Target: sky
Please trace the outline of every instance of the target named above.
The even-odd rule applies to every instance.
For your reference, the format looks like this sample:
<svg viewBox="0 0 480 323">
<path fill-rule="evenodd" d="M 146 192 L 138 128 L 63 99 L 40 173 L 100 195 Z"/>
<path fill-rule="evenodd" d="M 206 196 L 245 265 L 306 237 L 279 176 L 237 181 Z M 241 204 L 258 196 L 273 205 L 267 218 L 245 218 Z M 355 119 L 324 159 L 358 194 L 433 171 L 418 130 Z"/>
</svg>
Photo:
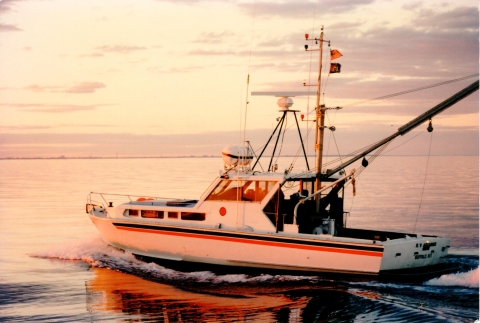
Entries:
<svg viewBox="0 0 480 323">
<path fill-rule="evenodd" d="M 346 154 L 391 135 L 402 125 L 477 80 L 478 75 L 461 81 L 384 100 L 357 102 L 477 74 L 479 69 L 479 4 L 477 0 L 420 1 L 416 0 L 221 1 L 211 0 L 106 0 L 102 1 L 32 0 L 0 0 L 0 158 L 69 157 L 148 157 L 221 155 L 222 148 L 229 144 L 240 145 L 247 139 L 258 153 L 281 117 L 274 96 L 251 96 L 252 91 L 306 91 L 315 89 L 302 84 L 316 84 L 318 65 L 318 52 L 304 50 L 306 32 L 317 38 L 323 25 L 326 40 L 344 55 L 335 61 L 342 65 L 341 73 L 322 76 L 322 102 L 328 107 L 345 107 L 340 110 L 328 110 L 326 124 L 335 126 L 336 132 L 326 131 L 325 154 Z M 433 119 L 434 132 L 426 132 L 426 124 L 392 143 L 389 154 L 408 155 L 479 155 L 479 106 L 477 92 Z M 300 148 L 292 114 L 288 114 L 288 129 L 281 141 L 283 154 L 295 154 Z M 314 95 L 295 98 L 293 107 L 309 119 L 316 103 Z M 312 128 L 313 122 L 302 121 L 300 126 L 304 135 Z M 309 154 L 313 154 L 313 138 L 311 130 L 306 142 Z"/>
</svg>

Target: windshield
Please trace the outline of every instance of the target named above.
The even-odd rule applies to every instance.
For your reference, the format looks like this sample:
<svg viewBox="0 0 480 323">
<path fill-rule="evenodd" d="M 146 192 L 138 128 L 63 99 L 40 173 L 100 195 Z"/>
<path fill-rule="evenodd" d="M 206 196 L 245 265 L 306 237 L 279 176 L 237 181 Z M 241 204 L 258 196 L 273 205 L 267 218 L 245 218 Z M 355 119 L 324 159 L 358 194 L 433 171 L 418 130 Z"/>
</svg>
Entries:
<svg viewBox="0 0 480 323">
<path fill-rule="evenodd" d="M 206 200 L 238 201 L 261 202 L 268 193 L 273 188 L 276 183 L 275 181 L 255 181 L 247 180 L 249 181 L 241 180 L 221 180 Z"/>
</svg>

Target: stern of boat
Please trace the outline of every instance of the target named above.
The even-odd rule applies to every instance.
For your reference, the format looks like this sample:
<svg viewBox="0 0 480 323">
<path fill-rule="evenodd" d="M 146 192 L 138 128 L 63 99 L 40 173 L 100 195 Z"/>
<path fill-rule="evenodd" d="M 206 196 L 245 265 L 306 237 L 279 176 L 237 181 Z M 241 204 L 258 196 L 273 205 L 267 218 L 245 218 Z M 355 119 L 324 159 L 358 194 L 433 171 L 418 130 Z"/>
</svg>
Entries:
<svg viewBox="0 0 480 323">
<path fill-rule="evenodd" d="M 405 238 L 391 240 L 384 242 L 384 251 L 380 271 L 408 269 L 433 266 L 444 262 L 450 247 L 450 240 L 446 238 L 431 236 L 419 236 L 406 235 Z"/>
</svg>

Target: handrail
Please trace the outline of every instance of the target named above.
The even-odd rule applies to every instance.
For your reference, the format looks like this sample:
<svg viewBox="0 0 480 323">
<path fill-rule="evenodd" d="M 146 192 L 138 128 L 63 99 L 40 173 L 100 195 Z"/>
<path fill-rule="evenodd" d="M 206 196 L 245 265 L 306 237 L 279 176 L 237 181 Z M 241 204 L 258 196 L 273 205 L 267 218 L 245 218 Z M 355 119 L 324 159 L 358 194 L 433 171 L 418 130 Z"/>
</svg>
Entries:
<svg viewBox="0 0 480 323">
<path fill-rule="evenodd" d="M 307 200 L 310 199 L 315 196 L 319 194 L 329 188 L 334 186 L 340 182 L 346 179 L 352 178 L 355 172 L 355 169 L 351 169 L 350 174 L 344 176 L 327 186 L 322 188 L 314 193 L 300 200 L 296 205 L 294 209 L 294 220 L 293 218 L 294 223 L 292 224 L 296 225 L 297 213 L 299 205 L 304 203 L 306 199 Z"/>
<path fill-rule="evenodd" d="M 121 194 L 109 193 L 93 192 L 88 193 L 91 194 L 96 194 L 102 196 L 103 199 L 103 195 L 110 196 L 125 197 L 132 201 L 132 198 L 140 197 L 153 198 L 157 200 L 178 200 L 179 198 L 160 197 L 143 195 L 137 194 L 139 195 L 133 194 Z"/>
</svg>

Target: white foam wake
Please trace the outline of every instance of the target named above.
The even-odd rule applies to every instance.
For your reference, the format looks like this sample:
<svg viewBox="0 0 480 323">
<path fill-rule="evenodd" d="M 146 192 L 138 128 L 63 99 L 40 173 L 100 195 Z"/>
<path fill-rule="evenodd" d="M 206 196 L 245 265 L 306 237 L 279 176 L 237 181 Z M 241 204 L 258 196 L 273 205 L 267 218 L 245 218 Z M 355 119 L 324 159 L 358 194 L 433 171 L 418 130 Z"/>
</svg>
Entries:
<svg viewBox="0 0 480 323">
<path fill-rule="evenodd" d="M 67 260 L 78 260 L 86 262 L 93 267 L 106 268 L 162 281 L 184 281 L 215 284 L 220 283 L 257 283 L 277 281 L 307 281 L 312 279 L 312 277 L 296 276 L 289 276 L 285 275 L 281 276 L 263 275 L 252 277 L 242 274 L 237 274 L 217 275 L 208 271 L 186 272 L 181 272 L 166 268 L 154 263 L 147 263 L 136 258 L 133 254 L 116 249 L 104 243 L 98 235 L 93 237 L 72 241 L 44 252 L 38 252 L 30 255 L 33 257 L 44 258 L 53 258 Z"/>
<path fill-rule="evenodd" d="M 446 286 L 458 286 L 474 288 L 479 288 L 479 268 L 466 272 L 453 274 L 443 275 L 438 278 L 435 278 L 425 282 L 425 285 Z"/>
</svg>

